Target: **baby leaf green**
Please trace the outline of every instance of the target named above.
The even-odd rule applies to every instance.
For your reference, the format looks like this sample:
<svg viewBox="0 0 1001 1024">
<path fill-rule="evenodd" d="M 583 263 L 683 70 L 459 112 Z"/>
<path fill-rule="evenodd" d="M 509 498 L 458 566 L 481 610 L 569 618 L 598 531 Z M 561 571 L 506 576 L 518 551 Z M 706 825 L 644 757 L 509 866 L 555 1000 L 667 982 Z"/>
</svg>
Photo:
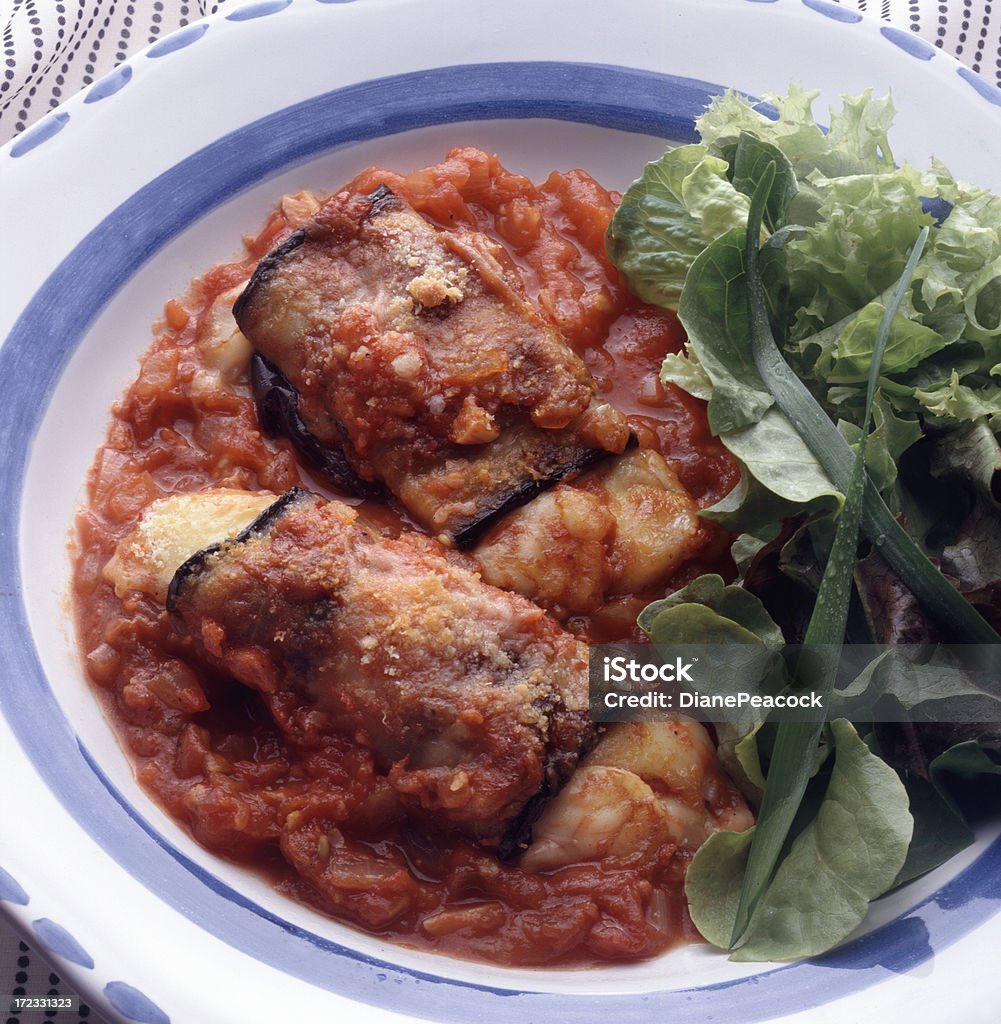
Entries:
<svg viewBox="0 0 1001 1024">
<path fill-rule="evenodd" d="M 732 960 L 747 961 L 796 959 L 822 953 L 846 937 L 864 918 L 870 901 L 890 887 L 904 863 L 913 828 L 906 791 L 895 771 L 866 747 L 850 723 L 839 718 L 830 725 L 836 754 L 831 779 L 817 816 L 799 833 L 752 916 L 742 946 L 731 954 Z M 729 944 L 753 830 L 738 834 L 716 833 L 697 852 L 689 868 L 685 887 L 694 923 L 709 941 L 724 948 Z"/>
<path fill-rule="evenodd" d="M 727 180 L 728 165 L 723 159 L 710 155 L 703 145 L 687 145 L 668 150 L 662 157 L 646 165 L 641 177 L 625 193 L 608 229 L 606 247 L 610 259 L 629 281 L 631 290 L 646 302 L 676 309 L 686 276 L 696 256 L 716 237 L 745 222 L 749 201 Z"/>
<path fill-rule="evenodd" d="M 670 617 L 664 618 L 664 614 L 679 608 L 691 609 L 695 607 L 711 611 L 719 618 L 727 620 L 749 638 L 750 642 L 760 642 L 772 650 L 780 650 L 784 643 L 781 631 L 757 596 L 738 586 L 725 584 L 721 576 L 714 574 L 705 574 L 667 597 L 646 606 L 638 618 L 638 625 L 656 642 L 664 642 Z M 693 633 L 679 642 L 703 642 L 699 633 Z"/>
</svg>

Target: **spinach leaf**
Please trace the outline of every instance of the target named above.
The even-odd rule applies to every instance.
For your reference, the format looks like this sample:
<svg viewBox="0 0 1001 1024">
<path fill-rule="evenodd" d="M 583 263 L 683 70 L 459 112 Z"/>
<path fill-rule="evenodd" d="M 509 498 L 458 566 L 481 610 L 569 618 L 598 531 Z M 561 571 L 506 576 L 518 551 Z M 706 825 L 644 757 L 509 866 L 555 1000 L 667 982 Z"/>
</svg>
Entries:
<svg viewBox="0 0 1001 1024">
<path fill-rule="evenodd" d="M 763 141 L 753 133 L 742 131 L 733 150 L 731 165 L 731 179 L 735 189 L 752 198 L 760 182 L 768 175 L 774 174 L 765 196 L 762 222 L 770 234 L 785 226 L 786 211 L 799 190 L 796 175 L 790 163 L 775 145 Z"/>
<path fill-rule="evenodd" d="M 743 229 L 730 231 L 706 247 L 691 265 L 680 300 L 679 317 L 687 333 L 689 350 L 697 356 L 699 365 L 713 386 L 708 409 L 710 428 L 717 434 L 724 434 L 758 422 L 774 401 L 759 376 L 746 343 L 748 327 L 744 280 L 744 254 L 746 233 Z M 782 266 L 783 255 L 773 249 L 767 258 L 763 272 L 770 276 Z M 668 372 L 665 379 L 677 382 Z"/>
<path fill-rule="evenodd" d="M 702 515 L 738 532 L 760 533 L 761 528 L 802 513 L 838 512 L 843 502 L 843 496 L 783 412 L 773 407 L 767 410 L 755 424 L 721 435 L 727 447 L 741 462 L 747 474 L 734 490 Z"/>
<path fill-rule="evenodd" d="M 938 867 L 969 846 L 974 840 L 973 832 L 951 800 L 944 797 L 940 788 L 931 782 L 916 776 L 901 776 L 908 795 L 909 809 L 914 822 L 914 830 L 905 861 L 892 885 L 894 889 Z"/>
<path fill-rule="evenodd" d="M 944 863 L 973 842 L 974 834 L 954 794 L 955 787 L 986 776 L 1001 777 L 1001 767 L 976 740 L 971 739 L 954 743 L 929 761 L 924 746 L 929 740 L 934 746 L 941 738 L 933 728 L 931 736 L 925 736 L 922 727 L 895 727 L 884 725 L 879 740 L 872 734 L 866 739 L 870 749 L 889 763 L 897 772 L 907 789 L 914 826 L 914 833 L 905 862 L 894 882 L 894 889 Z"/>
<path fill-rule="evenodd" d="M 758 598 L 741 587 L 726 584 L 719 575 L 705 574 L 680 590 L 647 606 L 639 616 L 638 623 L 654 644 L 670 647 L 680 645 L 710 645 L 717 692 L 739 692 L 757 687 L 775 689 L 786 683 L 775 654 L 784 646 L 782 633 Z M 757 803 L 763 779 L 754 735 L 765 719 L 759 710 L 748 707 L 729 713 L 727 721 L 717 724 L 718 753 L 724 766 L 748 797 Z"/>
</svg>

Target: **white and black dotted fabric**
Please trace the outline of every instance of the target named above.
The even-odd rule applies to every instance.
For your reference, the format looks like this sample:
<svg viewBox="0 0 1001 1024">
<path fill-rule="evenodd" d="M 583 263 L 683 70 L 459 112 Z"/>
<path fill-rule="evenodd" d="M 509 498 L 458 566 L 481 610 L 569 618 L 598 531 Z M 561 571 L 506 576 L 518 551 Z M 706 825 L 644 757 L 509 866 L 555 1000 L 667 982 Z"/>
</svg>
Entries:
<svg viewBox="0 0 1001 1024">
<path fill-rule="evenodd" d="M 3 78 L 0 84 L 0 143 L 6 142 L 79 90 L 97 80 L 129 56 L 175 30 L 229 5 L 237 7 L 241 0 L 57 0 L 0 0 L 3 29 Z"/>
<path fill-rule="evenodd" d="M 909 27 L 956 57 L 984 78 L 1001 86 L 1001 0 L 951 0 L 947 2 L 929 3 L 924 0 L 910 0 L 906 3 L 893 3 L 893 17 L 899 20 L 904 16 Z"/>
<path fill-rule="evenodd" d="M 13 138 L 72 95 L 105 75 L 123 60 L 166 35 L 220 9 L 240 7 L 242 0 L 0 0 L 0 23 L 3 27 L 3 74 L 0 83 L 0 145 Z M 912 32 L 955 56 L 986 80 L 1001 86 L 1001 0 L 950 0 L 938 3 L 927 0 L 840 0 L 843 4 Z M 12 995 L 74 995 L 44 958 L 31 949 L 0 920 L 0 1000 Z M 0 1006 L 0 1024 L 30 1024 L 51 1018 L 62 1024 L 103 1024 L 100 1016 L 84 1004 L 78 1011 L 8 1013 L 6 1005 Z"/>
<path fill-rule="evenodd" d="M 22 941 L 5 929 L 0 936 L 0 1020 L 3 1024 L 34 1024 L 51 1020 L 60 1024 L 103 1024 L 102 1018 L 83 1002 L 77 1010 L 37 1010 L 8 1012 L 8 999 L 12 996 L 55 996 L 72 994 L 47 962 Z"/>
<path fill-rule="evenodd" d="M 0 144 L 9 140 L 67 98 L 106 74 L 125 58 L 175 30 L 219 9 L 239 7 L 243 0 L 9 0 L 0 0 L 0 21 L 3 25 L 3 78 L 0 82 Z M 978 74 L 1001 87 L 1001 0 L 840 0 L 844 4 L 915 33 L 957 57 Z"/>
</svg>

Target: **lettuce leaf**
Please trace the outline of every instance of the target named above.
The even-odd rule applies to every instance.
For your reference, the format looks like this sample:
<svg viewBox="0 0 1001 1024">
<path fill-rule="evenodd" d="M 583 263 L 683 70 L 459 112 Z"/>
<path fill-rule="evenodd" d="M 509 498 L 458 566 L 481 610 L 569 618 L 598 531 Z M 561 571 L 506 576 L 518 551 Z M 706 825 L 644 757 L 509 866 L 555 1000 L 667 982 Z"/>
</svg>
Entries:
<svg viewBox="0 0 1001 1024">
<path fill-rule="evenodd" d="M 817 219 L 787 245 L 789 286 L 787 351 L 834 414 L 858 415 L 861 387 L 871 359 L 873 333 L 884 291 L 901 269 L 905 255 L 921 227 L 932 221 L 926 196 L 940 197 L 951 207 L 946 219 L 936 226 L 915 274 L 913 291 L 895 327 L 884 368 L 885 387 L 898 409 L 939 425 L 959 425 L 989 415 L 994 429 L 1000 429 L 1001 365 L 1001 198 L 954 180 L 939 163 L 923 174 L 908 166 L 875 173 L 837 178 L 811 177 L 810 184 L 818 199 Z"/>
<path fill-rule="evenodd" d="M 878 396 L 873 409 L 874 426 L 866 453 L 866 467 L 870 478 L 881 493 L 893 495 L 893 489 L 898 477 L 898 464 L 901 456 L 924 436 L 920 426 L 914 418 L 903 418 L 898 416 L 889 402 Z M 841 421 L 838 427 L 854 447 L 857 443 L 862 431 L 854 423 Z"/>
<path fill-rule="evenodd" d="M 890 889 L 904 864 L 913 830 L 906 791 L 896 772 L 865 745 L 850 722 L 840 718 L 830 724 L 836 754 L 834 767 L 817 816 L 799 832 L 752 916 L 744 943 L 731 954 L 732 961 L 797 960 L 826 951 L 850 934 L 866 915 L 870 901 Z M 697 851 L 688 869 L 685 887 L 693 922 L 713 945 L 728 948 L 754 829 L 741 833 L 718 832 Z"/>
<path fill-rule="evenodd" d="M 762 159 L 774 159 L 795 174 L 795 185 L 784 183 L 776 198 L 785 218 L 766 210 L 767 230 L 777 231 L 762 253 L 773 329 L 794 369 L 845 433 L 860 422 L 875 333 L 890 290 L 923 226 L 935 225 L 893 329 L 884 359 L 876 433 L 869 454 L 869 467 L 891 507 L 900 508 L 904 498 L 894 493 L 898 457 L 927 430 L 957 429 L 978 422 L 1001 434 L 1001 197 L 957 180 L 937 161 L 924 170 L 895 163 L 887 138 L 893 116 L 892 101 L 866 93 L 844 99 L 842 110 L 831 112 L 827 132 L 816 124 L 813 93 L 793 85 L 786 96 L 765 96 L 771 111 L 733 92 L 716 98 L 696 124 L 703 142 L 669 151 L 627 193 L 609 231 L 609 254 L 639 296 L 678 310 L 690 338 L 685 352 L 666 358 L 661 377 L 709 403 L 710 427 L 745 466 L 740 488 L 705 514 L 732 530 L 761 533 L 769 510 L 790 515 L 816 501 L 837 508 L 841 498 L 787 424 L 780 426 L 769 395 L 742 344 L 745 319 L 740 226 L 746 221 L 748 185 Z"/>
<path fill-rule="evenodd" d="M 793 322 L 790 340 L 799 341 L 861 309 L 893 285 L 900 275 L 920 229 L 934 221 L 923 209 L 921 195 L 936 186 L 907 165 L 900 170 L 835 178 L 812 177 L 810 183 L 820 200 L 816 220 L 788 244 L 790 294 L 789 305 Z"/>
<path fill-rule="evenodd" d="M 735 189 L 728 179 L 728 164 L 723 160 L 709 154 L 704 146 L 696 144 L 670 149 L 659 159 L 648 164 L 641 178 L 627 190 L 608 230 L 607 248 L 610 259 L 626 277 L 632 291 L 646 302 L 676 309 L 688 271 L 696 257 L 709 243 L 728 230 L 745 224 L 749 204 L 747 198 Z"/>
<path fill-rule="evenodd" d="M 958 371 L 953 370 L 948 382 L 928 389 L 915 389 L 913 395 L 922 407 L 928 419 L 938 426 L 958 426 L 982 420 L 987 421 L 994 432 L 1001 431 L 1001 383 L 975 387 L 962 383 Z"/>
<path fill-rule="evenodd" d="M 841 333 L 833 347 L 827 350 L 814 366 L 816 375 L 838 383 L 861 383 L 867 379 L 873 348 L 873 341 L 886 308 L 877 300 L 864 306 Z M 929 356 L 940 351 L 954 340 L 925 325 L 898 314 L 893 321 L 883 363 L 883 373 L 887 376 L 913 369 Z"/>
<path fill-rule="evenodd" d="M 660 376 L 707 402 L 710 426 L 742 464 L 741 481 L 732 493 L 702 514 L 740 535 L 733 552 L 749 566 L 775 537 L 782 519 L 821 525 L 842 512 L 843 498 L 759 376 L 750 348 L 744 261 L 747 201 L 764 168 L 776 175 L 777 189 L 754 206 L 768 240 L 761 252 L 769 328 L 796 373 L 821 405 L 807 427 L 826 412 L 852 444 L 869 418 L 866 395 L 880 320 L 915 242 L 930 227 L 931 236 L 896 315 L 880 364 L 879 389 L 866 459 L 867 470 L 892 510 L 914 519 L 909 472 L 898 477 L 898 463 L 923 464 L 934 437 L 958 438 L 957 463 L 942 478 L 967 470 L 980 489 L 969 511 L 949 515 L 950 536 L 932 514 L 921 533 L 975 601 L 1001 606 L 1001 548 L 996 541 L 1001 490 L 996 434 L 1001 430 L 1001 198 L 955 180 L 939 162 L 924 171 L 895 163 L 887 140 L 893 105 L 868 93 L 846 99 L 825 133 L 814 121 L 812 94 L 794 85 L 786 97 L 768 96 L 777 118 L 732 92 L 715 100 L 697 124 L 703 141 L 652 164 L 629 192 L 609 231 L 609 254 L 635 293 L 678 311 L 689 338 L 685 351 L 665 359 Z M 693 920 L 708 939 L 729 948 L 738 912 L 745 941 L 734 959 L 789 959 L 821 952 L 845 937 L 864 917 L 869 900 L 965 845 L 969 830 L 936 785 L 924 778 L 908 794 L 894 768 L 869 750 L 846 720 L 832 725 L 836 762 L 808 784 L 821 812 L 795 822 L 788 852 L 744 929 L 746 914 L 738 909 L 752 833 L 714 835 L 698 853 L 687 875 Z M 703 577 L 689 590 L 648 607 L 644 624 L 655 641 L 678 643 L 695 634 L 753 645 L 762 641 L 720 580 Z M 746 792 L 760 793 L 771 725 L 749 720 L 720 734 L 720 755 Z M 898 698 L 936 706 L 946 699 L 982 702 L 983 694 L 946 692 L 933 672 L 903 673 Z M 842 694 L 845 709 L 866 702 L 862 679 L 859 691 Z M 921 826 L 909 856 L 912 828 L 909 799 Z M 756 283 L 758 330 L 766 319 Z M 729 220 L 719 204 L 727 201 L 737 218 Z M 826 466 L 825 447 L 813 446 Z"/>
<path fill-rule="evenodd" d="M 714 99 L 706 113 L 697 120 L 696 127 L 709 152 L 720 153 L 743 132 L 749 132 L 778 148 L 792 164 L 798 178 L 804 179 L 814 171 L 831 176 L 878 172 L 895 166 L 887 137 L 894 111 L 890 97 L 873 99 L 870 90 L 857 97 L 845 99 L 842 111 L 830 113 L 830 129 L 825 133 L 817 124 L 811 108 L 818 94 L 793 83 L 785 96 L 767 94 L 763 100 L 777 112 L 775 119 L 755 108 L 744 98 L 732 91 Z"/>
</svg>

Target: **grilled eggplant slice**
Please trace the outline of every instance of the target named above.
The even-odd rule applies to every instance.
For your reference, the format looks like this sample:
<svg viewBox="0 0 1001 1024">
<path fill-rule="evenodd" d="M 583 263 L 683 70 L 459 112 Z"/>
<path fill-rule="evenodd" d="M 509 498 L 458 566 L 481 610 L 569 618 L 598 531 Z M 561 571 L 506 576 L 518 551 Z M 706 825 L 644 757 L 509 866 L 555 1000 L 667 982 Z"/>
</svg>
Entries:
<svg viewBox="0 0 1001 1024">
<path fill-rule="evenodd" d="M 495 519 L 607 454 L 623 452 L 631 437 L 623 415 L 596 399 L 596 386 L 583 362 L 534 309 L 498 258 L 499 250 L 481 234 L 438 231 L 384 186 L 368 197 L 342 193 L 326 201 L 310 221 L 261 262 L 233 310 L 241 329 L 259 354 L 281 373 L 298 397 L 298 412 L 307 433 L 320 447 L 340 450 L 360 480 L 384 482 L 416 521 L 434 534 L 468 548 Z"/>
<path fill-rule="evenodd" d="M 559 789 L 595 740 L 587 713 L 587 647 L 567 634 L 534 603 L 488 585 L 431 539 L 412 532 L 390 540 L 369 529 L 351 507 L 295 489 L 270 504 L 232 539 L 219 541 L 208 530 L 198 503 L 214 502 L 213 492 L 177 497 L 154 502 L 136 532 L 119 546 L 135 562 L 143 557 L 135 535 L 185 534 L 172 555 L 190 554 L 174 572 L 166 601 L 169 611 L 209 664 L 259 692 L 280 726 L 290 702 L 307 709 L 320 743 L 324 735 L 350 735 L 371 750 L 390 783 L 414 814 L 459 830 L 504 854 L 517 850 L 547 795 Z M 130 581 L 160 578 L 159 574 L 132 574 L 114 582 L 127 589 Z"/>
</svg>

